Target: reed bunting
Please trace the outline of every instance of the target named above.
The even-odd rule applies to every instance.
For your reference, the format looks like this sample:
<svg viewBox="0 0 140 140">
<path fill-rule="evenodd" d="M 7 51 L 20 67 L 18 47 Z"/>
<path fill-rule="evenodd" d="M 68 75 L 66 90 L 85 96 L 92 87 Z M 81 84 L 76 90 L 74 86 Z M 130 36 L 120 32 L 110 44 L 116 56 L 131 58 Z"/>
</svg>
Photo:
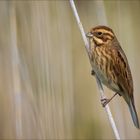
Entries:
<svg viewBox="0 0 140 140">
<path fill-rule="evenodd" d="M 103 101 L 103 106 L 110 102 L 112 98 L 118 94 L 118 95 L 122 96 L 128 105 L 134 124 L 137 128 L 140 128 L 137 113 L 135 108 L 133 92 L 133 82 L 131 73 L 127 58 L 118 41 L 117 38 L 114 33 L 113 30 L 108 27 L 104 26 L 98 26 L 94 28 L 92 28 L 86 35 L 88 39 L 89 37 L 90 49 L 90 57 L 92 68 L 92 75 L 96 74 L 96 75 L 101 82 L 110 89 L 114 91 L 115 93 L 113 97 L 109 99 L 101 99 L 102 103 Z"/>
</svg>

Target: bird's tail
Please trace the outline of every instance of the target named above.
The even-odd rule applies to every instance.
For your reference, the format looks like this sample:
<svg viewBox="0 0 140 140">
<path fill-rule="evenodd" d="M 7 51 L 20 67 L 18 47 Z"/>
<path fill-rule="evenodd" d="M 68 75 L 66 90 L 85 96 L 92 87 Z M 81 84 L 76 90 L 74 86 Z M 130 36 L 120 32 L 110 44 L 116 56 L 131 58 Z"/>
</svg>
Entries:
<svg viewBox="0 0 140 140">
<path fill-rule="evenodd" d="M 136 110 L 134 103 L 131 99 L 129 103 L 128 106 L 129 104 L 129 109 L 131 114 L 134 125 L 139 129 L 140 129 L 139 122 Z"/>
</svg>

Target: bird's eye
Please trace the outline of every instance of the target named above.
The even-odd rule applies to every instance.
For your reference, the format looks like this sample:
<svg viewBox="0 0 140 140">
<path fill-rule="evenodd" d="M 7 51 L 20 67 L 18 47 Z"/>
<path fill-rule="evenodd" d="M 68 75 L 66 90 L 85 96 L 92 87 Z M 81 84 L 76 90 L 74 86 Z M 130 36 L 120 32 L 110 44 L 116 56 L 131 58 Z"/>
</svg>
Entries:
<svg viewBox="0 0 140 140">
<path fill-rule="evenodd" d="M 97 33 L 99 36 L 102 35 L 102 32 L 97 32 Z"/>
</svg>

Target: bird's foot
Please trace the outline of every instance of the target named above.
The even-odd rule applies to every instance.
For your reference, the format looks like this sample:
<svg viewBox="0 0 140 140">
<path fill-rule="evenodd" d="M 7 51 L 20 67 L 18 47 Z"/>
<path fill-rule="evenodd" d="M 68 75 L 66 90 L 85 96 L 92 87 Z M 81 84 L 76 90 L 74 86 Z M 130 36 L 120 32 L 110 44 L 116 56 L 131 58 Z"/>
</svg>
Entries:
<svg viewBox="0 0 140 140">
<path fill-rule="evenodd" d="M 94 70 L 91 70 L 91 75 L 94 76 L 95 74 Z"/>
<path fill-rule="evenodd" d="M 116 93 L 109 99 L 108 99 L 104 97 L 101 98 L 101 103 L 104 108 L 118 93 Z"/>
<path fill-rule="evenodd" d="M 110 101 L 110 99 L 105 98 L 101 98 L 101 103 L 104 108 Z"/>
</svg>

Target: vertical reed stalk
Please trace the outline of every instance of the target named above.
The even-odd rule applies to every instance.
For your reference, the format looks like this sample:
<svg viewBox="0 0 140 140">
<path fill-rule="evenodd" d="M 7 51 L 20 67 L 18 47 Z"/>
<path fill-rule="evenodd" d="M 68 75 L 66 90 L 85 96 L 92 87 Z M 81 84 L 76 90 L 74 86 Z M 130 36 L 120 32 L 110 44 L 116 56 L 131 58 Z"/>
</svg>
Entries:
<svg viewBox="0 0 140 140">
<path fill-rule="evenodd" d="M 90 51 L 89 44 L 85 35 L 85 33 L 81 22 L 76 8 L 73 0 L 70 0 L 70 4 L 72 9 L 77 22 L 79 28 L 85 44 L 85 46 L 88 56 L 90 56 Z M 108 116 L 109 121 L 113 130 L 115 137 L 115 138 L 119 140 L 120 138 L 119 132 L 118 131 L 114 120 L 112 114 L 110 110 L 109 105 L 106 105 L 105 108 L 105 110 Z M 99 91 L 101 98 L 105 97 L 105 96 L 102 84 L 98 78 L 99 77 L 95 76 Z"/>
</svg>

